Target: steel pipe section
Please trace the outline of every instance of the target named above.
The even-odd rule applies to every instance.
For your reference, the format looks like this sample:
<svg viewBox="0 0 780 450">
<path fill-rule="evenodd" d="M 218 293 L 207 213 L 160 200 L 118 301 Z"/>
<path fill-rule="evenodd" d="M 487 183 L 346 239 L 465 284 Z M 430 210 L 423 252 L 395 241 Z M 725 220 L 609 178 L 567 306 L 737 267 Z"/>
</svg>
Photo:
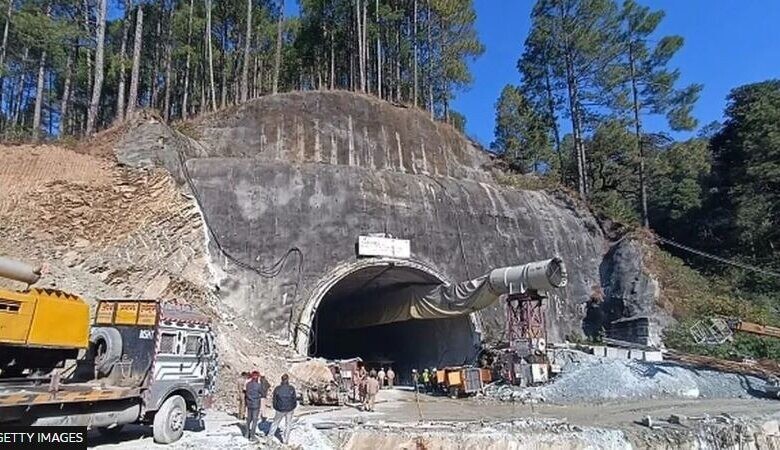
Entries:
<svg viewBox="0 0 780 450">
<path fill-rule="evenodd" d="M 32 266 L 15 260 L 0 256 L 0 277 L 2 277 L 25 283 L 31 285 L 37 282 L 41 276 L 41 268 Z"/>
<path fill-rule="evenodd" d="M 524 293 L 530 290 L 547 291 L 563 287 L 567 284 L 567 271 L 561 258 L 555 257 L 549 260 L 533 262 L 527 264 L 500 268 L 492 270 L 489 275 L 489 281 L 492 290 L 499 295 Z"/>
</svg>

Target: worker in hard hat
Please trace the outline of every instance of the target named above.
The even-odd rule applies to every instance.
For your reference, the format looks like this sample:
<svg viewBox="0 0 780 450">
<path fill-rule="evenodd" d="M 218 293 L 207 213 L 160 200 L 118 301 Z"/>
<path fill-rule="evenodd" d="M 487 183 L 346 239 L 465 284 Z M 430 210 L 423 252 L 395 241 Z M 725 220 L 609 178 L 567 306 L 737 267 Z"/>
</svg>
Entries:
<svg viewBox="0 0 780 450">
<path fill-rule="evenodd" d="M 431 389 L 430 380 L 430 374 L 427 368 L 425 368 L 422 373 L 421 376 L 421 380 L 423 385 L 426 392 L 426 393 L 430 393 Z"/>
<path fill-rule="evenodd" d="M 416 392 L 419 392 L 419 377 L 418 373 L 416 369 L 412 369 L 411 378 L 412 382 L 412 386 L 413 386 Z"/>
</svg>

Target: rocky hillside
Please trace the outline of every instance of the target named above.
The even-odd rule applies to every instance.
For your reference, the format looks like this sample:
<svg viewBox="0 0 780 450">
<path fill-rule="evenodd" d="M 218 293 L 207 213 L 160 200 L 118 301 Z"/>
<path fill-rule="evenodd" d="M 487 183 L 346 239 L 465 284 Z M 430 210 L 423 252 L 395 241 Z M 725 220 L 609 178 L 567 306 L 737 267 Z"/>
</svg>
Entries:
<svg viewBox="0 0 780 450">
<path fill-rule="evenodd" d="M 222 373 L 227 379 L 237 370 L 258 366 L 276 380 L 284 370 L 287 351 L 219 301 L 208 268 L 205 236 L 199 211 L 194 202 L 184 194 L 167 172 L 161 169 L 138 170 L 118 167 L 113 161 L 55 146 L 24 146 L 0 147 L 0 254 L 28 262 L 45 264 L 45 274 L 38 286 L 55 288 L 78 294 L 90 302 L 100 298 L 158 298 L 191 304 L 214 318 L 217 328 Z M 232 397 L 231 384 L 221 384 L 219 401 L 223 403 Z M 3 286 L 23 288 L 7 280 L 2 280 Z"/>
</svg>

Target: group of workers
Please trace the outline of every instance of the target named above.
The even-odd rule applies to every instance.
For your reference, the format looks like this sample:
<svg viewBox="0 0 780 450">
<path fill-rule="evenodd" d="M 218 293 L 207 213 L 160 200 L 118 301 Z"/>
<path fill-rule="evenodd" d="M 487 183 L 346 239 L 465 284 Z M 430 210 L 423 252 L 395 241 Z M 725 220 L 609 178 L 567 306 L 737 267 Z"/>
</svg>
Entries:
<svg viewBox="0 0 780 450">
<path fill-rule="evenodd" d="M 363 411 L 374 411 L 374 406 L 378 392 L 386 387 L 393 388 L 395 381 L 395 373 L 391 367 L 384 368 L 380 367 L 379 372 L 372 368 L 369 372 L 365 366 L 361 365 L 358 370 L 355 377 L 353 387 L 357 390 L 355 397 L 359 399 L 362 405 Z"/>
<path fill-rule="evenodd" d="M 432 368 L 430 369 L 426 368 L 421 371 L 416 369 L 412 369 L 411 379 L 417 392 L 423 391 L 427 393 L 435 393 L 441 390 L 441 386 L 437 377 L 438 368 Z"/>
<path fill-rule="evenodd" d="M 265 413 L 267 408 L 267 398 L 271 387 L 267 379 L 257 371 L 250 372 L 242 372 L 237 382 L 239 406 L 238 411 L 238 418 L 246 421 L 246 438 L 254 441 L 258 425 L 266 421 Z M 267 435 L 274 436 L 283 421 L 284 423 L 282 442 L 286 444 L 289 440 L 294 410 L 297 406 L 297 395 L 294 387 L 289 384 L 289 376 L 285 373 L 281 378 L 281 384 L 275 387 L 272 393 L 272 406 L 275 413 L 272 424 Z"/>
</svg>

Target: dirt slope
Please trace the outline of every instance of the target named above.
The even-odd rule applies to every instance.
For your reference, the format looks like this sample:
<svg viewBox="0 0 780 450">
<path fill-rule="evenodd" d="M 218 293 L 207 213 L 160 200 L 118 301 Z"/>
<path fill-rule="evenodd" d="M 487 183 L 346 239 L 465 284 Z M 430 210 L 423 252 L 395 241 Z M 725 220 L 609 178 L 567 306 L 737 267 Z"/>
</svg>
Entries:
<svg viewBox="0 0 780 450">
<path fill-rule="evenodd" d="M 29 262 L 45 264 L 46 272 L 38 286 L 54 287 L 78 294 L 90 301 L 99 298 L 158 298 L 169 301 L 190 303 L 215 319 L 222 371 L 217 406 L 226 406 L 232 402 L 233 374 L 238 371 L 259 368 L 276 381 L 285 369 L 286 348 L 256 330 L 218 301 L 212 290 L 213 283 L 205 255 L 206 238 L 198 209 L 190 198 L 182 193 L 164 169 L 140 170 L 118 167 L 113 161 L 51 145 L 0 146 L 0 254 Z M 2 287 L 24 287 L 2 279 Z"/>
</svg>

